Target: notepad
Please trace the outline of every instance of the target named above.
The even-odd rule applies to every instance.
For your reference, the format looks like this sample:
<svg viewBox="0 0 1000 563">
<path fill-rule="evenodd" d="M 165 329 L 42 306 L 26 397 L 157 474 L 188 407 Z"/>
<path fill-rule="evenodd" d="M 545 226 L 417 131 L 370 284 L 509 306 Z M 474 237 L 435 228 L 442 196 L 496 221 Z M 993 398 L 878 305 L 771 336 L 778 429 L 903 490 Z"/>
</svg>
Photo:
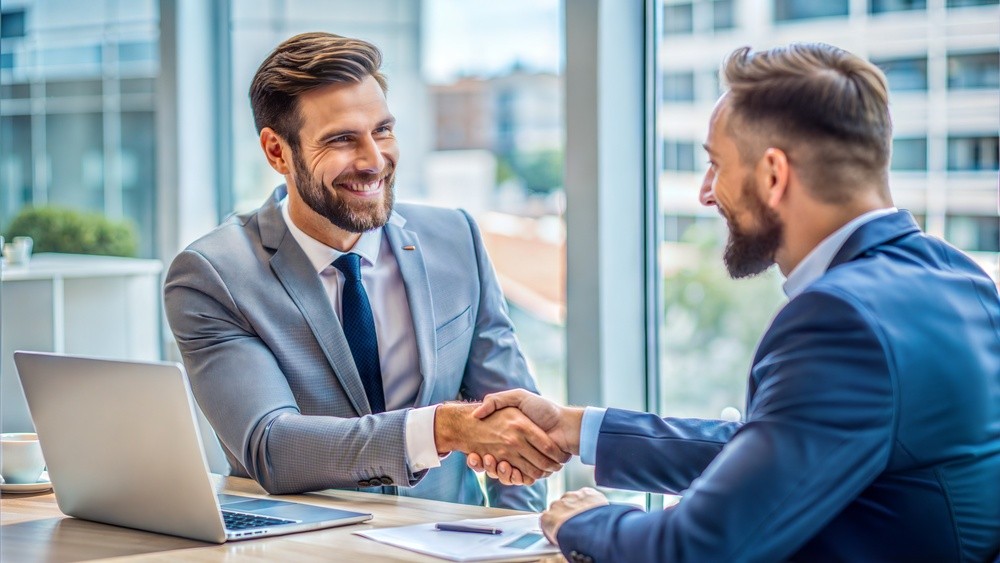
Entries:
<svg viewBox="0 0 1000 563">
<path fill-rule="evenodd" d="M 559 553 L 558 547 L 550 543 L 540 531 L 538 513 L 497 518 L 461 520 L 455 523 L 496 527 L 503 530 L 502 534 L 497 535 L 442 531 L 435 529 L 435 522 L 395 528 L 385 528 L 355 532 L 355 534 L 392 546 L 452 561 L 466 562 L 500 560 L 536 559 L 541 556 Z"/>
</svg>

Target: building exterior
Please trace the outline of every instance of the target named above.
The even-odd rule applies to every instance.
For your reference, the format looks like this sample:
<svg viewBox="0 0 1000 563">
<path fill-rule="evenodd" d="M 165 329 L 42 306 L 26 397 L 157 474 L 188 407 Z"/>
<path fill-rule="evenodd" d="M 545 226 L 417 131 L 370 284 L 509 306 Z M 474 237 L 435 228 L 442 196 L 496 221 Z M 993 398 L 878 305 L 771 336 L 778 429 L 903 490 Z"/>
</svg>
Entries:
<svg viewBox="0 0 1000 563">
<path fill-rule="evenodd" d="M 452 83 L 431 86 L 434 112 L 435 150 L 448 150 L 485 149 L 501 156 L 550 150 L 560 150 L 563 145 L 563 125 L 562 80 L 560 76 L 545 72 L 533 72 L 515 65 L 508 73 L 490 78 L 464 77 Z"/>
<path fill-rule="evenodd" d="M 716 214 L 701 207 L 690 195 L 704 173 L 704 142 L 707 118 L 720 91 L 717 69 L 722 58 L 733 49 L 746 44 L 760 49 L 793 41 L 821 41 L 843 47 L 880 65 L 888 78 L 895 131 L 890 181 L 896 206 L 911 210 L 930 234 L 943 237 L 964 250 L 992 255 L 993 264 L 1000 249 L 1000 216 L 998 212 L 998 131 L 1000 127 L 1000 7 L 997 0 L 827 0 L 665 0 L 659 56 L 662 102 L 658 130 L 663 142 L 659 198 L 666 221 L 666 240 L 678 240 L 689 224 Z"/>
<path fill-rule="evenodd" d="M 0 218 L 1 228 L 25 205 L 55 205 L 99 213 L 115 219 L 129 218 L 140 230 L 140 254 L 151 256 L 155 247 L 156 141 L 155 133 L 156 83 L 159 70 L 159 15 L 156 0 L 120 2 L 66 2 L 38 0 L 8 0 L 0 11 Z"/>
</svg>

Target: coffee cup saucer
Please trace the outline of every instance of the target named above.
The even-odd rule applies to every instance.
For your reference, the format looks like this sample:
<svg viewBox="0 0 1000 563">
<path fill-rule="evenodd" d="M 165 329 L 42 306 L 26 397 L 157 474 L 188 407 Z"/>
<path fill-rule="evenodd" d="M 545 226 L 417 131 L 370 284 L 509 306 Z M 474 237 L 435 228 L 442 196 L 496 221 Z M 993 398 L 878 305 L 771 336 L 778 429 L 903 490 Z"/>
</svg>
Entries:
<svg viewBox="0 0 1000 563">
<path fill-rule="evenodd" d="M 7 493 L 36 493 L 49 491 L 52 487 L 47 471 L 43 471 L 38 480 L 34 483 L 22 483 L 18 484 L 8 483 L 0 483 L 0 492 Z"/>
</svg>

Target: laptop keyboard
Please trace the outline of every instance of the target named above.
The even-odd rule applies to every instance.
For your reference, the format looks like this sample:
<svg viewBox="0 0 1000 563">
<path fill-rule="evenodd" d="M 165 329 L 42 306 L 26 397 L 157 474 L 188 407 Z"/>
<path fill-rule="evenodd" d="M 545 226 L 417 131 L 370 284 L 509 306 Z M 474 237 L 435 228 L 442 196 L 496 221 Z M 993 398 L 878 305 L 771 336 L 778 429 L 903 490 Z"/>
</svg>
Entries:
<svg viewBox="0 0 1000 563">
<path fill-rule="evenodd" d="M 289 520 L 226 510 L 222 510 L 225 528 L 229 530 L 240 530 L 264 527 L 282 524 L 286 524 L 295 523 L 295 520 Z"/>
</svg>

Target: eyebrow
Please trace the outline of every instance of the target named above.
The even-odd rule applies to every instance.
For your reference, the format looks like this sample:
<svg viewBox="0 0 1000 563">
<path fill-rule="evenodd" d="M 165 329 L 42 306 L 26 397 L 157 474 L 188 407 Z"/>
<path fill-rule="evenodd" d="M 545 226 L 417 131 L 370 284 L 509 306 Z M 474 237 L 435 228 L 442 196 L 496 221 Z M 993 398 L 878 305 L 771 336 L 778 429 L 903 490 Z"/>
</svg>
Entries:
<svg viewBox="0 0 1000 563">
<path fill-rule="evenodd" d="M 714 154 L 714 152 L 707 142 L 705 143 L 703 143 L 702 146 L 706 152 L 708 152 L 710 154 Z"/>
</svg>

